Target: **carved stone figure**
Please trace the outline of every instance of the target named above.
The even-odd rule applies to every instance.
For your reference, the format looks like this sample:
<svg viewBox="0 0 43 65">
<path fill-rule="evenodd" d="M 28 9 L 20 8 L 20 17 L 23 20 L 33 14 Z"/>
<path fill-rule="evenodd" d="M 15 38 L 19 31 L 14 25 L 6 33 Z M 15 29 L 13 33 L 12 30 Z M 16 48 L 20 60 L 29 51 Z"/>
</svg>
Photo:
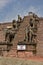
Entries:
<svg viewBox="0 0 43 65">
<path fill-rule="evenodd" d="M 25 37 L 26 41 L 28 41 L 28 28 L 26 26 L 25 32 L 26 30 Z"/>
<path fill-rule="evenodd" d="M 20 15 L 18 15 L 18 21 L 19 23 L 22 22 L 22 17 L 21 19 Z"/>
<path fill-rule="evenodd" d="M 5 41 L 10 42 L 12 41 L 15 35 L 14 31 L 11 30 L 13 29 L 7 29 L 6 32 L 5 37 Z"/>
<path fill-rule="evenodd" d="M 16 27 L 15 22 L 16 24 L 16 20 L 13 20 L 12 25 L 14 29 Z"/>
<path fill-rule="evenodd" d="M 30 18 L 29 25 L 26 29 L 26 40 L 30 42 L 30 43 L 34 42 L 32 43 L 36 43 L 37 32 L 38 26 L 39 21 L 37 16 L 35 14 L 31 14 L 34 15 L 33 18 Z"/>
</svg>

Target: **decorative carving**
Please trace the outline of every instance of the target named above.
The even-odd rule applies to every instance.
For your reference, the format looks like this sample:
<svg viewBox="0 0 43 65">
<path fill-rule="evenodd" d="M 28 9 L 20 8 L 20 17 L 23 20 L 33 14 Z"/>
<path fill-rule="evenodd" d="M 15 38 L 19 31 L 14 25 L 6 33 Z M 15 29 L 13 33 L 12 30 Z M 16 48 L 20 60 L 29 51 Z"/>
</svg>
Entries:
<svg viewBox="0 0 43 65">
<path fill-rule="evenodd" d="M 39 19 L 38 16 L 33 13 L 30 13 L 34 16 L 30 17 L 29 25 L 30 26 L 26 27 L 26 41 L 30 41 L 28 42 L 33 43 L 31 42 L 36 43 L 37 32 L 38 28 Z"/>
<path fill-rule="evenodd" d="M 15 22 L 16 24 L 16 20 L 13 20 L 12 24 L 13 26 L 14 29 L 16 27 Z"/>
<path fill-rule="evenodd" d="M 12 24 L 14 29 L 18 29 L 18 24 L 16 20 L 13 20 Z"/>
<path fill-rule="evenodd" d="M 10 42 L 12 41 L 15 35 L 15 33 L 13 33 L 14 31 L 11 32 L 10 30 L 6 31 L 5 40 L 5 41 Z"/>
<path fill-rule="evenodd" d="M 20 15 L 18 15 L 18 21 L 19 23 L 22 22 L 22 17 L 21 19 Z"/>
</svg>

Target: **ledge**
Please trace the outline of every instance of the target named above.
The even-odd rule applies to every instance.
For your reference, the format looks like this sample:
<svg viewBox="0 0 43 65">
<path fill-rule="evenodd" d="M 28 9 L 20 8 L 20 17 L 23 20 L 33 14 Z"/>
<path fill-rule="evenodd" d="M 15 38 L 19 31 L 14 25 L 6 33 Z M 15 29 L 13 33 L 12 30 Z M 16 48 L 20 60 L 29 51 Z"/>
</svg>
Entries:
<svg viewBox="0 0 43 65">
<path fill-rule="evenodd" d="M 5 41 L 6 42 L 0 42 L 0 45 L 7 45 L 12 46 L 14 44 L 9 43 Z"/>
</svg>

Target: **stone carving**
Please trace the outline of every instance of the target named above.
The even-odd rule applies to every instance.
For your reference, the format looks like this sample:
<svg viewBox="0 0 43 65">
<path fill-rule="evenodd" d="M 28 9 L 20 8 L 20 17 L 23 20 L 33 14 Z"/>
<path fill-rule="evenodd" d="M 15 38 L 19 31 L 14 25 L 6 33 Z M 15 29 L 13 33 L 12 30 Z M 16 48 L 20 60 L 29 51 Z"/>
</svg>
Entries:
<svg viewBox="0 0 43 65">
<path fill-rule="evenodd" d="M 11 29 L 7 29 L 6 32 L 5 37 L 5 41 L 10 42 L 12 41 L 15 35 L 14 29 L 13 31 L 12 28 Z"/>
<path fill-rule="evenodd" d="M 18 21 L 20 23 L 22 21 L 22 17 L 21 19 L 20 15 L 18 15 L 18 20 L 17 21 L 15 20 L 12 21 L 12 27 L 10 29 L 9 27 L 7 28 L 5 34 L 6 32 L 5 37 L 5 41 L 11 42 L 15 35 L 15 31 L 19 30 L 18 29 Z"/>
<path fill-rule="evenodd" d="M 16 20 L 13 20 L 12 25 L 14 29 L 16 27 L 15 22 L 16 24 Z"/>
<path fill-rule="evenodd" d="M 18 29 L 18 25 L 16 20 L 13 20 L 12 24 L 14 29 Z"/>
<path fill-rule="evenodd" d="M 22 22 L 22 17 L 21 19 L 20 15 L 18 15 L 18 21 L 19 23 Z"/>
<path fill-rule="evenodd" d="M 36 16 L 36 15 L 32 13 L 32 15 L 34 16 L 30 17 L 29 25 L 30 26 L 26 27 L 26 41 L 30 41 L 28 42 L 33 43 L 31 42 L 36 43 L 37 32 L 38 28 L 38 22 L 39 24 L 38 16 Z"/>
</svg>

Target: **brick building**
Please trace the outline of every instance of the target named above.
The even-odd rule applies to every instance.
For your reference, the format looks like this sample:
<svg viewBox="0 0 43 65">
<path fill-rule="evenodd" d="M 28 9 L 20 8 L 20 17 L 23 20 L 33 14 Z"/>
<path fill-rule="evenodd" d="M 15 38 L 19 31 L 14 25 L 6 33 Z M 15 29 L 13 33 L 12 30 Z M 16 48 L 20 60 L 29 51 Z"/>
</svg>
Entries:
<svg viewBox="0 0 43 65">
<path fill-rule="evenodd" d="M 7 26 L 12 26 L 12 22 L 8 23 L 3 23 L 1 24 L 0 22 L 0 55 L 3 56 L 9 56 L 12 57 L 10 56 L 19 57 L 24 57 L 35 56 L 39 56 L 43 57 L 43 18 L 39 18 L 39 22 L 40 22 L 37 34 L 37 44 L 32 43 L 34 44 L 29 44 L 29 43 L 25 41 L 25 30 L 28 25 L 29 25 L 29 22 L 30 18 L 28 14 L 27 16 L 24 16 L 23 20 L 22 18 L 22 22 L 18 22 L 19 24 L 19 26 L 17 30 L 15 30 L 15 36 L 10 44 L 7 44 L 5 41 L 5 30 Z M 19 19 L 19 18 L 18 17 L 18 19 Z"/>
</svg>

